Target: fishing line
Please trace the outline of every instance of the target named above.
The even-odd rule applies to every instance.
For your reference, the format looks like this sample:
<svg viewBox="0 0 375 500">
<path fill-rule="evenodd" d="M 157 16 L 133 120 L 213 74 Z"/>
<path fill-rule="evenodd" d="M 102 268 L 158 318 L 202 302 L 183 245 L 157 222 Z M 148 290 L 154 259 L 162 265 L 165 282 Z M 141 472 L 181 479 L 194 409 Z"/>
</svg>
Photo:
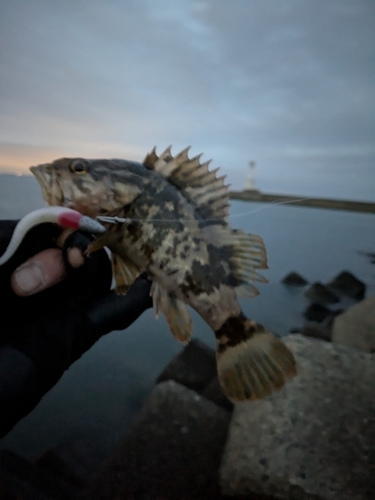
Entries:
<svg viewBox="0 0 375 500">
<path fill-rule="evenodd" d="M 283 201 L 279 201 L 271 202 L 267 204 L 266 205 L 253 210 L 248 211 L 237 214 L 229 215 L 229 218 L 239 217 L 242 216 L 255 213 L 260 211 L 272 207 L 270 206 L 289 204 L 290 204 L 306 200 L 310 198 L 302 198 L 300 199 Z M 241 200 L 235 200 L 238 201 L 243 201 Z"/>
<path fill-rule="evenodd" d="M 181 218 L 177 219 L 153 219 L 129 218 L 125 217 L 123 218 L 116 216 L 98 216 L 97 219 L 104 222 L 115 224 L 124 223 L 128 224 L 132 222 L 141 222 L 145 221 L 152 222 L 163 222 L 167 223 L 172 222 L 191 222 L 191 219 L 185 219 Z M 265 206 L 243 212 L 236 214 L 228 215 L 228 218 L 240 217 L 258 212 L 265 209 L 278 205 L 286 205 L 306 200 L 310 198 L 300 198 L 300 199 L 281 201 L 277 201 L 266 204 Z M 213 222 L 218 221 L 223 219 L 221 216 L 216 218 L 205 218 L 202 220 L 209 222 Z"/>
</svg>

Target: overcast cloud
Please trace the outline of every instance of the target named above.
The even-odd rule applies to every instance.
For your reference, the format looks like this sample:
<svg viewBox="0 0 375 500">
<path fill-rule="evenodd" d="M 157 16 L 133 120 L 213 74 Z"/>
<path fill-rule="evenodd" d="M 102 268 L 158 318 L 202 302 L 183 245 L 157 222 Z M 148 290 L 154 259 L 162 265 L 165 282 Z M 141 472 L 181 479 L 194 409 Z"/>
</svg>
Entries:
<svg viewBox="0 0 375 500">
<path fill-rule="evenodd" d="M 29 165 L 54 159 L 59 156 L 116 157 L 141 160 L 155 144 L 160 151 L 172 143 L 174 152 L 192 144 L 192 155 L 204 152 L 204 159 L 213 158 L 215 167 L 220 165 L 235 189 L 243 185 L 249 160 L 257 160 L 257 184 L 264 191 L 375 200 L 375 94 L 374 89 L 375 5 L 373 0 L 96 0 L 66 0 L 62 2 L 47 0 L 0 0 L 0 171 L 25 170 Z"/>
</svg>

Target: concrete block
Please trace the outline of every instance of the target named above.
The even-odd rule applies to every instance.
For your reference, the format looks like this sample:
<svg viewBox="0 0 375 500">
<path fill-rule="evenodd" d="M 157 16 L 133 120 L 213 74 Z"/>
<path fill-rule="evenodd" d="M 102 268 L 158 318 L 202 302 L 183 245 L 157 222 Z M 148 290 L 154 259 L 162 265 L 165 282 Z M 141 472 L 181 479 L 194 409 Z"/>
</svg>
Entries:
<svg viewBox="0 0 375 500">
<path fill-rule="evenodd" d="M 375 295 L 351 307 L 341 314 L 336 317 L 333 323 L 332 332 L 332 342 L 345 345 L 367 352 L 375 352 Z"/>
<path fill-rule="evenodd" d="M 327 319 L 330 315 L 334 314 L 334 312 L 328 308 L 321 304 L 317 303 L 311 303 L 306 309 L 303 314 L 306 319 L 310 321 L 321 322 L 322 322 Z"/>
<path fill-rule="evenodd" d="M 338 292 L 349 297 L 359 300 L 363 299 L 365 295 L 366 291 L 366 285 L 352 274 L 351 272 L 347 271 L 343 271 L 333 279 L 327 286 L 334 288 Z"/>
<path fill-rule="evenodd" d="M 308 322 L 308 323 L 304 325 L 302 329 L 300 329 L 299 333 L 304 336 L 323 340 L 327 341 L 331 341 L 331 333 L 330 329 L 326 327 L 321 324 L 310 322 Z"/>
<path fill-rule="evenodd" d="M 36 500 L 70 500 L 76 497 L 79 490 L 73 487 L 71 483 L 64 480 L 64 479 L 39 468 L 18 455 L 6 450 L 0 450 L 0 498 L 6 500 L 27 500 L 31 499 Z"/>
<path fill-rule="evenodd" d="M 297 273 L 295 272 L 290 272 L 289 274 L 284 277 L 281 281 L 286 285 L 291 286 L 295 286 L 302 287 L 308 284 L 308 281 L 303 277 Z"/>
<path fill-rule="evenodd" d="M 233 402 L 228 399 L 221 388 L 218 376 L 216 376 L 206 387 L 201 393 L 202 396 L 213 402 L 219 406 L 223 407 L 226 411 L 232 412 L 234 407 Z"/>
<path fill-rule="evenodd" d="M 192 339 L 188 345 L 179 353 L 175 356 L 162 372 L 157 379 L 157 383 L 169 380 L 173 380 L 180 384 L 198 392 L 202 391 L 211 381 L 215 377 L 217 372 L 216 367 L 216 360 L 215 351 L 204 343 L 197 339 Z"/>
<path fill-rule="evenodd" d="M 299 335 L 289 335 L 284 340 L 295 354 L 298 363 L 299 375 L 280 391 L 260 401 L 239 404 L 235 406 L 221 469 L 221 483 L 224 494 L 244 496 L 254 493 L 270 495 L 280 499 L 303 498 L 307 500 L 319 498 L 326 500 L 361 500 L 375 498 L 375 401 L 374 397 L 375 357 L 355 350 Z"/>
<path fill-rule="evenodd" d="M 115 451 L 92 480 L 84 495 L 86 500 L 127 499 L 161 499 L 165 500 L 212 499 L 218 495 L 218 475 L 222 452 L 225 444 L 231 414 L 192 391 L 172 381 L 167 381 L 156 385 L 149 399 Z"/>
<path fill-rule="evenodd" d="M 311 302 L 322 304 L 321 305 L 339 303 L 339 297 L 331 290 L 326 286 L 319 282 L 315 282 L 306 290 L 305 295 Z"/>
<path fill-rule="evenodd" d="M 34 462 L 38 467 L 64 478 L 79 487 L 83 487 L 91 477 L 95 471 L 97 471 L 104 457 L 99 453 L 95 444 L 95 436 L 91 440 L 87 437 L 77 437 L 60 444 L 52 449 L 47 450 Z"/>
</svg>

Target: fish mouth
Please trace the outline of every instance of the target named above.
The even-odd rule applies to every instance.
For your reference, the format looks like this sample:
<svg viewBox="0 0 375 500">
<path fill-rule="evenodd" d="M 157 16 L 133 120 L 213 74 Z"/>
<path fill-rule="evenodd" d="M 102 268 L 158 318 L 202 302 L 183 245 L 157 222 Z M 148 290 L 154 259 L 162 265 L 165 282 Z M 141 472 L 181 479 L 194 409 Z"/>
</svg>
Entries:
<svg viewBox="0 0 375 500">
<path fill-rule="evenodd" d="M 61 188 L 57 177 L 56 172 L 47 165 L 30 166 L 30 170 L 36 178 L 41 188 L 43 198 L 47 204 L 52 205 L 62 205 L 63 201 L 63 193 Z"/>
</svg>

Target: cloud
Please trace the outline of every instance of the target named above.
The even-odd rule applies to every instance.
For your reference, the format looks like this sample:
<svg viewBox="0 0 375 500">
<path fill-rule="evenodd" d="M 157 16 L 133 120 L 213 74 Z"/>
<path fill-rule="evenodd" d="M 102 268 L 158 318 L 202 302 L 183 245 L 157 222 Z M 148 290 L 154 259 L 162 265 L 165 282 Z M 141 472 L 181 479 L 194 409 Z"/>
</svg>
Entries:
<svg viewBox="0 0 375 500">
<path fill-rule="evenodd" d="M 244 180 L 248 160 L 257 159 L 260 179 L 278 178 L 283 189 L 288 191 L 287 178 L 292 179 L 298 161 L 300 171 L 307 173 L 292 187 L 302 192 L 312 172 L 326 182 L 323 172 L 350 161 L 353 169 L 362 168 L 367 177 L 357 181 L 357 196 L 369 179 L 374 180 L 374 93 L 373 40 L 374 10 L 371 0 L 317 2 L 298 0 L 260 2 L 184 0 L 91 1 L 87 0 L 58 2 L 17 0 L 3 4 L 0 22 L 0 42 L 3 49 L 0 54 L 2 99 L 0 103 L 0 134 L 5 144 L 22 145 L 43 151 L 63 152 L 67 155 L 99 156 L 122 156 L 140 160 L 156 143 L 161 151 L 172 142 L 175 152 L 192 143 L 194 155 L 202 151 L 227 171 L 234 186 L 239 188 Z M 6 157 L 0 158 L 0 165 L 16 166 L 17 151 L 10 162 L 9 149 Z M 337 192 L 337 184 L 331 180 L 332 193 Z"/>
</svg>

